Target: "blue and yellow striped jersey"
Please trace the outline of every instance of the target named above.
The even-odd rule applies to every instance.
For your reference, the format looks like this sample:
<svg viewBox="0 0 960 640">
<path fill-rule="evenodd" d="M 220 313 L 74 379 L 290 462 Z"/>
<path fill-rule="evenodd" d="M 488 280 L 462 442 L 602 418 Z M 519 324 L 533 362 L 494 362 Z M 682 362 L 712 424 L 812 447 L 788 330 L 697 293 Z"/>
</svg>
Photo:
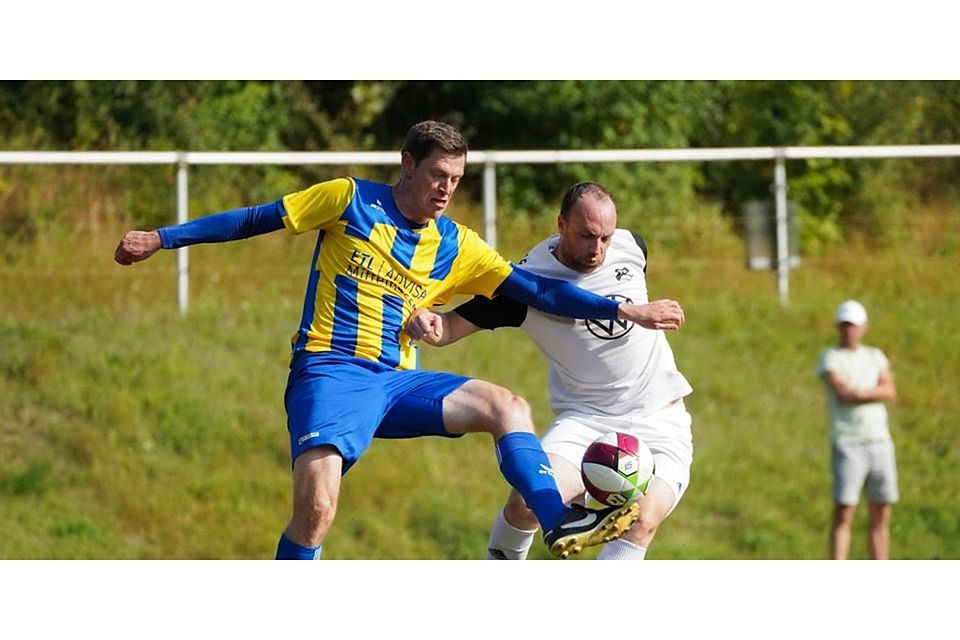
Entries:
<svg viewBox="0 0 960 640">
<path fill-rule="evenodd" d="M 341 178 L 318 184 L 282 198 L 285 227 L 295 235 L 317 228 L 319 235 L 311 267 L 300 326 L 292 341 L 293 351 L 317 352 L 332 351 L 383 363 L 401 369 L 417 368 L 416 349 L 401 331 L 413 309 L 446 303 L 455 293 L 491 295 L 510 274 L 513 267 L 472 230 L 443 216 L 420 227 L 405 219 L 393 201 L 391 186 L 354 178 Z"/>
</svg>

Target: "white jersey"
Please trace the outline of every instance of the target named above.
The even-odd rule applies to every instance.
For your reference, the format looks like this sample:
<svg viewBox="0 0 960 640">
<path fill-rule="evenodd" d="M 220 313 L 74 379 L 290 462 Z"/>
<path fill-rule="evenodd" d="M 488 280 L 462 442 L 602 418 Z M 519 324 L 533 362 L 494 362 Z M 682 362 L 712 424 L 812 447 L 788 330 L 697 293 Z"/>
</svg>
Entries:
<svg viewBox="0 0 960 640">
<path fill-rule="evenodd" d="M 511 325 L 518 326 L 532 337 L 549 362 L 549 383 L 551 407 L 556 414 L 571 410 L 596 415 L 648 415 L 691 393 L 693 388 L 678 370 L 664 333 L 617 320 L 577 320 L 547 314 L 506 299 L 510 303 L 522 308 L 522 318 L 502 319 L 512 314 L 499 311 L 486 314 L 485 322 L 476 320 L 478 315 L 460 311 L 471 302 L 456 311 L 475 324 L 488 328 Z M 520 263 L 523 268 L 541 276 L 569 281 L 596 294 L 624 302 L 643 304 L 649 302 L 645 277 L 646 255 L 637 238 L 629 231 L 617 229 L 602 265 L 590 273 L 581 273 L 568 268 L 558 261 L 552 252 L 560 237 L 555 235 L 536 245 Z M 489 304 L 496 305 L 498 298 Z"/>
<path fill-rule="evenodd" d="M 850 405 L 839 402 L 831 386 L 824 382 L 827 393 L 828 407 L 831 419 L 831 437 L 834 442 L 846 442 L 872 440 L 890 440 L 886 405 L 880 401 Z M 889 362 L 881 349 L 862 345 L 855 350 L 833 347 L 823 350 L 817 362 L 816 369 L 817 376 L 822 378 L 826 372 L 831 371 L 841 374 L 848 385 L 855 389 L 869 389 L 877 386 L 881 372 L 889 369 Z"/>
</svg>

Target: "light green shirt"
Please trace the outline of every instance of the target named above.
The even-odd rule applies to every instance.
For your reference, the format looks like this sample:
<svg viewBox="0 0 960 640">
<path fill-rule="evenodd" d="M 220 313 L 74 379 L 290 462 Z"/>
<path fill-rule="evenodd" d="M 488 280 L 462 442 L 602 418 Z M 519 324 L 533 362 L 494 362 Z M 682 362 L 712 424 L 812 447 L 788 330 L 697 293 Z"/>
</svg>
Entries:
<svg viewBox="0 0 960 640">
<path fill-rule="evenodd" d="M 831 386 L 824 379 L 827 395 L 827 403 L 831 421 L 831 439 L 835 442 L 845 442 L 890 439 L 887 410 L 883 402 L 874 402 L 855 404 L 843 404 L 839 402 Z M 852 389 L 870 389 L 878 385 L 880 373 L 889 368 L 889 362 L 883 352 L 876 348 L 862 345 L 855 350 L 833 347 L 823 350 L 816 365 L 816 375 L 822 378 L 827 371 L 839 373 Z"/>
</svg>

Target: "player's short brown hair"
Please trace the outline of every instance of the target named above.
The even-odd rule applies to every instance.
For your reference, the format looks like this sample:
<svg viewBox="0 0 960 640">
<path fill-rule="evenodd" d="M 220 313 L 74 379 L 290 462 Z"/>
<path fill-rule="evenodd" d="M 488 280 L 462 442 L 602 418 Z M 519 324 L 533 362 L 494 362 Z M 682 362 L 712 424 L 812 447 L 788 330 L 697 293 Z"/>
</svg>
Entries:
<svg viewBox="0 0 960 640">
<path fill-rule="evenodd" d="M 401 152 L 409 152 L 417 165 L 432 153 L 435 149 L 439 149 L 448 154 L 466 156 L 468 149 L 464 136 L 453 126 L 443 122 L 429 120 L 418 123 L 411 127 L 401 148 Z"/>
</svg>

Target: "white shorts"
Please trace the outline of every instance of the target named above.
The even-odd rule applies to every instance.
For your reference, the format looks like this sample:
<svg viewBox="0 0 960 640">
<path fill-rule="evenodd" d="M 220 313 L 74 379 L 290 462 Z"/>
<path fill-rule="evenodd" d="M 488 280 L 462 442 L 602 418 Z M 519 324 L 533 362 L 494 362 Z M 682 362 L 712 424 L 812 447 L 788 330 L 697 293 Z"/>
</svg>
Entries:
<svg viewBox="0 0 960 640">
<path fill-rule="evenodd" d="M 892 440 L 872 440 L 863 442 L 841 443 L 832 443 L 833 498 L 836 503 L 851 506 L 858 504 L 861 491 L 865 489 L 869 502 L 879 504 L 895 504 L 899 499 L 897 471 L 895 457 L 895 448 Z"/>
<path fill-rule="evenodd" d="M 692 420 L 681 398 L 656 412 L 642 417 L 624 416 L 606 416 L 587 414 L 575 411 L 566 411 L 558 416 L 541 439 L 543 448 L 549 454 L 563 458 L 579 470 L 584 452 L 595 439 L 607 433 L 617 431 L 631 434 L 646 444 L 652 452 L 655 466 L 655 476 L 666 482 L 674 492 L 674 501 L 668 513 L 674 509 L 682 497 L 689 483 L 693 451 L 691 426 Z"/>
</svg>

